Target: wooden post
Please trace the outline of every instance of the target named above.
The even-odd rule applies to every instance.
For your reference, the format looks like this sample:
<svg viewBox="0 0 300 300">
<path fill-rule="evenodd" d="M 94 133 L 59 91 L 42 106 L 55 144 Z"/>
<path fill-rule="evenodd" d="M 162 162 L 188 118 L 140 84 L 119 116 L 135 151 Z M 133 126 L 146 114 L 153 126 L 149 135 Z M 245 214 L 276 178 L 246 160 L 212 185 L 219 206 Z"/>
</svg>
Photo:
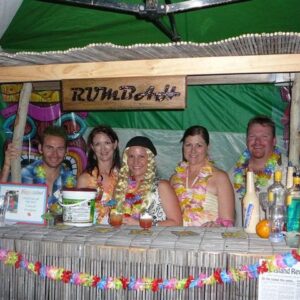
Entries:
<svg viewBox="0 0 300 300">
<path fill-rule="evenodd" d="M 28 109 L 29 102 L 32 90 L 32 84 L 30 83 L 24 83 L 23 86 L 20 97 L 18 109 L 14 125 L 14 130 L 12 143 L 19 149 L 23 148 L 22 147 L 23 139 L 25 128 Z M 13 160 L 11 164 L 11 178 L 13 182 L 21 182 L 21 160 L 19 156 L 18 159 Z"/>
<path fill-rule="evenodd" d="M 289 159 L 292 163 L 293 165 L 297 166 L 299 165 L 300 145 L 300 133 L 299 135 L 300 128 L 300 124 L 299 120 L 300 114 L 300 73 L 296 73 L 295 75 L 295 79 L 293 84 L 292 93 L 290 117 L 290 132 L 289 155 Z"/>
</svg>

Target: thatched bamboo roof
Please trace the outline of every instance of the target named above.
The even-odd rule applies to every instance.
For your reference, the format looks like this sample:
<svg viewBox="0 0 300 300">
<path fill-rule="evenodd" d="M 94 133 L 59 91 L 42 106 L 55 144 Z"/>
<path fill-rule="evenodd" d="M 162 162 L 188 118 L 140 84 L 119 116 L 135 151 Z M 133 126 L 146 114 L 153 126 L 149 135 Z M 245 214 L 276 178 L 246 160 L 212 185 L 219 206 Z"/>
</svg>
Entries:
<svg viewBox="0 0 300 300">
<path fill-rule="evenodd" d="M 82 48 L 73 48 L 63 51 L 33 52 L 20 52 L 16 53 L 0 52 L 0 66 L 13 66 L 30 65 L 34 64 L 38 65 L 64 63 L 96 62 L 155 59 L 178 58 L 210 57 L 225 56 L 267 55 L 276 54 L 300 54 L 300 33 L 286 32 L 277 32 L 279 33 L 249 34 L 220 41 L 208 43 L 202 43 L 184 42 L 161 44 L 138 44 L 130 46 L 120 46 L 109 43 L 101 44 L 91 44 Z"/>
</svg>

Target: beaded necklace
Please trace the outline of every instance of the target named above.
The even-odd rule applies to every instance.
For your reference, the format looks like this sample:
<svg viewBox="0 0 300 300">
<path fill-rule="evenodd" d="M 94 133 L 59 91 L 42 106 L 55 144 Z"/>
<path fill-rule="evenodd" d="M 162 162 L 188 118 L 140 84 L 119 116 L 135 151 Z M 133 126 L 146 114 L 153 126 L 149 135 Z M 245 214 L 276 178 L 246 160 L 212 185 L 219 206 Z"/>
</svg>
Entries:
<svg viewBox="0 0 300 300">
<path fill-rule="evenodd" d="M 275 169 L 278 164 L 281 157 L 281 153 L 278 147 L 274 147 L 274 149 L 271 155 L 267 161 L 265 165 L 264 170 L 259 172 L 255 172 L 255 184 L 257 191 L 262 187 L 267 186 L 268 182 L 272 175 L 275 171 Z M 247 148 L 242 154 L 238 160 L 235 167 L 234 172 L 234 187 L 238 193 L 242 196 L 245 194 L 245 188 L 246 174 L 251 156 L 251 154 Z"/>
<path fill-rule="evenodd" d="M 173 185 L 174 188 L 180 202 L 180 205 L 182 209 L 192 206 L 192 202 L 195 200 L 201 203 L 205 200 L 206 193 L 207 189 L 207 183 L 208 179 L 212 176 L 212 164 L 209 162 L 201 168 L 192 185 L 192 188 L 188 189 L 188 168 L 189 164 L 186 162 L 181 162 L 175 169 L 176 172 L 172 179 Z M 188 190 L 193 190 L 192 198 Z"/>
</svg>

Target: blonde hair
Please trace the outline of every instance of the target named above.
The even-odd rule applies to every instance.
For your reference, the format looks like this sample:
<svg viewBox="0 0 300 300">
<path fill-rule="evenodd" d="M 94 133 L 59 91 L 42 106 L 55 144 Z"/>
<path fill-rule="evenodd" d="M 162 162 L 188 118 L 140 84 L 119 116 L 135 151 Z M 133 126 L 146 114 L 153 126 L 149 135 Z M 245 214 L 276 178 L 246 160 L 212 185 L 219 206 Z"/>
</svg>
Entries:
<svg viewBox="0 0 300 300">
<path fill-rule="evenodd" d="M 139 189 L 142 200 L 143 201 L 142 206 L 143 209 L 146 209 L 150 203 L 149 202 L 150 193 L 152 192 L 153 183 L 156 176 L 156 168 L 155 157 L 153 153 L 149 149 L 145 148 L 148 157 L 147 168 L 145 173 L 144 178 Z M 117 209 L 122 210 L 123 203 L 125 199 L 128 188 L 128 181 L 130 174 L 129 168 L 127 163 L 128 155 L 128 151 L 129 147 L 125 149 L 123 156 L 121 168 L 119 172 L 118 180 L 115 189 L 114 198 L 117 202 Z"/>
</svg>

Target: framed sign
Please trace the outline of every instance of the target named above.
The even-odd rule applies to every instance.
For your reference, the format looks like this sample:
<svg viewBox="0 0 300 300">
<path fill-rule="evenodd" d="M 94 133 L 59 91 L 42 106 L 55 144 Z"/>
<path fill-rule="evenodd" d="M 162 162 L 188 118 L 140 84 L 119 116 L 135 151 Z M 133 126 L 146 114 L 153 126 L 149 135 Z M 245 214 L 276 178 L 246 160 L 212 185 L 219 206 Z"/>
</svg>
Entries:
<svg viewBox="0 0 300 300">
<path fill-rule="evenodd" d="M 121 78 L 88 79 L 70 80 L 62 80 L 62 94 L 63 92 L 62 102 L 64 110 L 78 111 L 101 110 L 120 110 L 143 109 L 182 109 L 186 108 L 186 76 L 162 76 L 160 77 L 143 77 Z"/>
<path fill-rule="evenodd" d="M 13 184 L 15 183 L 0 183 L 0 196 L 3 197 L 7 208 L 5 216 L 5 221 L 7 222 L 26 223 L 42 225 L 46 224 L 42 216 L 46 212 L 47 202 L 47 186 L 45 185 Z"/>
</svg>

